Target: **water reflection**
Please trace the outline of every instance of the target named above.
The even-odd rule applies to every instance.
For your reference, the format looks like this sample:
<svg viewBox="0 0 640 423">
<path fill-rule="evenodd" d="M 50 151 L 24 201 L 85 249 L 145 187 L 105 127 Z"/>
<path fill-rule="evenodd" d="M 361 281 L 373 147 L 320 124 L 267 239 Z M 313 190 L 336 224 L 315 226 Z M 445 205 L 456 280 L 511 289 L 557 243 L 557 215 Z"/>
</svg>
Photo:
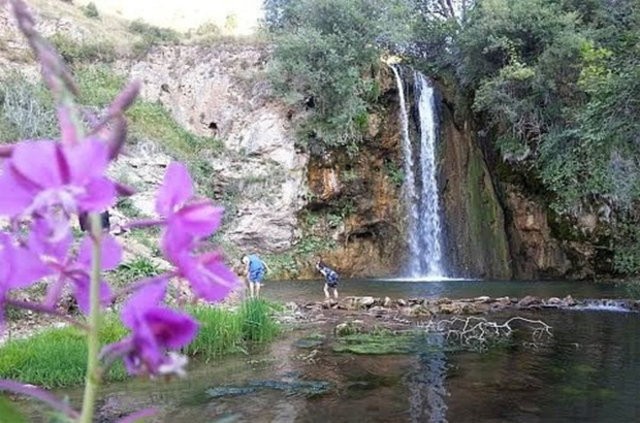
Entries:
<svg viewBox="0 0 640 423">
<path fill-rule="evenodd" d="M 429 336 L 427 348 L 430 352 L 418 354 L 418 359 L 414 370 L 407 376 L 407 383 L 410 394 L 409 401 L 411 422 L 446 423 L 446 412 L 447 408 L 446 401 L 447 391 L 445 387 L 445 382 L 447 370 L 447 362 L 445 354 L 442 350 L 444 346 L 444 337 L 440 334 Z"/>
</svg>

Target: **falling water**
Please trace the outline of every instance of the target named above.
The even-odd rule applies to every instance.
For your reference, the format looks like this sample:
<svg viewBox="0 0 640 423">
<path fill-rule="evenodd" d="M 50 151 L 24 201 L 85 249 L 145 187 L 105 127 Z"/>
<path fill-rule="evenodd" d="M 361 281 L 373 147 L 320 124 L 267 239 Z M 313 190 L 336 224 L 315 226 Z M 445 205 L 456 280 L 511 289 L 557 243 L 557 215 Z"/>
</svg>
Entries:
<svg viewBox="0 0 640 423">
<path fill-rule="evenodd" d="M 440 242 L 441 232 L 438 191 L 436 177 L 435 146 L 437 139 L 437 125 L 434 89 L 425 76 L 416 71 L 413 75 L 416 106 L 418 113 L 418 125 L 419 143 L 416 147 L 410 137 L 408 113 L 403 81 L 397 68 L 392 66 L 399 92 L 403 147 L 405 180 L 404 185 L 404 195 L 408 206 L 409 242 L 410 259 L 408 269 L 410 277 L 433 277 L 444 276 L 442 265 L 442 251 Z"/>
<path fill-rule="evenodd" d="M 404 195 L 408 209 L 408 222 L 409 248 L 410 258 L 409 267 L 411 276 L 419 276 L 419 270 L 420 265 L 419 260 L 420 254 L 418 233 L 415 229 L 417 225 L 419 217 L 418 210 L 418 198 L 415 185 L 414 167 L 412 145 L 409 133 L 409 123 L 404 92 L 404 88 L 402 79 L 396 66 L 392 66 L 398 88 L 400 104 L 400 114 L 402 137 L 402 145 L 404 157 Z"/>
</svg>

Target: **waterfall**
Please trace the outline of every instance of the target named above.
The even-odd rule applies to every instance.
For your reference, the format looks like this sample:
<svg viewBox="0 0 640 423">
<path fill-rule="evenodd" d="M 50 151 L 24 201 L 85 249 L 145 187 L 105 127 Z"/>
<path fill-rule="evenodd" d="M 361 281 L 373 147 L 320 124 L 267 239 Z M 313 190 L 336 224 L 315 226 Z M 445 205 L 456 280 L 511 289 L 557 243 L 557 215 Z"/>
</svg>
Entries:
<svg viewBox="0 0 640 423">
<path fill-rule="evenodd" d="M 409 125 L 410 124 L 404 85 L 399 69 L 395 66 L 391 66 L 398 86 L 400 105 L 400 118 L 404 159 L 404 197 L 408 211 L 408 233 L 409 255 L 408 272 L 410 277 L 433 277 L 444 276 L 442 265 L 441 228 L 439 200 L 436 173 L 435 151 L 438 131 L 434 87 L 423 74 L 413 71 L 415 107 L 418 113 L 417 126 L 419 142 L 411 140 Z"/>
</svg>

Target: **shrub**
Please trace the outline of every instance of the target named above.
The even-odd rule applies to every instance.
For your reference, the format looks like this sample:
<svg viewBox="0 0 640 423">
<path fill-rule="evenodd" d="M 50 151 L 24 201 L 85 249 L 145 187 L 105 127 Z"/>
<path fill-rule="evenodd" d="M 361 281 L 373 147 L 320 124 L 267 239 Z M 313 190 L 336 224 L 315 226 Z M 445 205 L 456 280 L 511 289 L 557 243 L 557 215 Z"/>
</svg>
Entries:
<svg viewBox="0 0 640 423">
<path fill-rule="evenodd" d="M 100 15 L 98 10 L 96 6 L 93 2 L 89 2 L 86 6 L 82 7 L 82 10 L 85 16 L 86 16 L 93 19 L 100 19 Z"/>
<path fill-rule="evenodd" d="M 176 43 L 180 40 L 179 34 L 177 31 L 167 28 L 163 28 L 148 24 L 140 20 L 135 20 L 129 24 L 129 31 L 135 34 L 141 35 L 149 44 L 168 43 Z"/>
<path fill-rule="evenodd" d="M 70 64 L 85 63 L 93 63 L 97 62 L 108 63 L 115 61 L 117 58 L 116 50 L 114 45 L 104 41 L 98 41 L 94 42 L 86 41 L 78 41 L 73 39 L 66 35 L 60 33 L 56 33 L 49 39 L 66 62 Z"/>
<path fill-rule="evenodd" d="M 18 139 L 50 138 L 56 135 L 58 130 L 55 112 L 52 108 L 52 98 L 41 84 L 29 82 L 22 73 L 12 73 L 0 79 L 0 142 L 12 141 Z"/>
</svg>

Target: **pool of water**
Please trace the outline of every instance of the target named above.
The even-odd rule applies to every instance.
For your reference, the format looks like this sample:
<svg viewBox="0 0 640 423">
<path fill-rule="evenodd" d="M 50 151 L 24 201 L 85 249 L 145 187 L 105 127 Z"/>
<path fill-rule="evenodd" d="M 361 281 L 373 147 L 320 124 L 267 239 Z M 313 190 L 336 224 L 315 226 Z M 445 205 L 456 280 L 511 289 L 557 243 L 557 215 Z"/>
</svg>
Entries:
<svg viewBox="0 0 640 423">
<path fill-rule="evenodd" d="M 464 298 L 485 295 L 496 297 L 506 296 L 521 297 L 528 295 L 534 295 L 544 297 L 564 297 L 571 294 L 574 298 L 622 298 L 627 296 L 623 287 L 610 282 L 541 281 L 525 281 L 521 282 L 507 281 L 491 281 L 452 279 L 442 281 L 436 280 L 376 279 L 360 280 L 355 279 L 341 281 L 339 287 L 340 295 L 368 296 L 381 297 L 388 296 L 392 298 L 434 297 Z M 323 289 L 324 281 L 281 281 L 267 282 L 261 291 L 266 298 L 281 301 L 304 301 L 321 300 L 324 296 Z"/>
<path fill-rule="evenodd" d="M 156 422 L 354 422 L 524 422 L 640 422 L 640 313 L 585 310 L 546 310 L 523 315 L 543 320 L 553 327 L 553 338 L 538 347 L 519 345 L 491 349 L 486 353 L 464 352 L 449 353 L 420 351 L 404 355 L 367 356 L 333 352 L 333 324 L 325 323 L 285 332 L 276 342 L 261 350 L 204 363 L 192 363 L 188 378 L 169 382 L 136 380 L 108 385 L 103 389 L 99 408 L 104 422 L 114 421 L 125 411 L 156 405 L 160 411 Z M 618 297 L 620 289 L 608 284 L 584 284 L 564 282 L 538 282 L 524 283 L 459 281 L 431 282 L 348 281 L 343 284 L 343 294 L 407 297 L 414 296 L 433 296 L 466 297 L 480 295 L 525 295 L 590 297 Z M 280 282 L 267 284 L 265 294 L 270 298 L 283 300 L 322 296 L 321 283 Z M 318 337 L 318 346 L 303 345 L 298 341 L 311 335 Z M 81 393 L 77 388 L 60 392 L 78 402 Z M 513 314 L 491 316 L 497 320 L 506 319 Z"/>
</svg>

